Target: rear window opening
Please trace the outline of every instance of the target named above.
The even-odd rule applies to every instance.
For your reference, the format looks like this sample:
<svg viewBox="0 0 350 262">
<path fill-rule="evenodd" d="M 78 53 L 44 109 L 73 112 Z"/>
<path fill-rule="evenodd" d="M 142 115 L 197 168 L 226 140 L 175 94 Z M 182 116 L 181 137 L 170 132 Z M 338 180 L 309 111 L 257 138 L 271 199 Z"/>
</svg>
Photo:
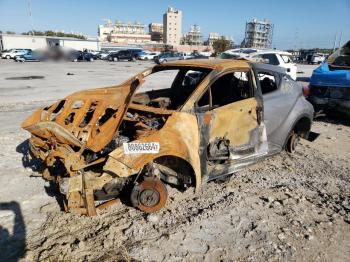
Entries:
<svg viewBox="0 0 350 262">
<path fill-rule="evenodd" d="M 276 77 L 272 74 L 265 72 L 259 72 L 258 74 L 258 78 L 259 80 L 262 93 L 262 94 L 266 94 L 277 90 L 278 86 L 276 79 Z"/>
</svg>

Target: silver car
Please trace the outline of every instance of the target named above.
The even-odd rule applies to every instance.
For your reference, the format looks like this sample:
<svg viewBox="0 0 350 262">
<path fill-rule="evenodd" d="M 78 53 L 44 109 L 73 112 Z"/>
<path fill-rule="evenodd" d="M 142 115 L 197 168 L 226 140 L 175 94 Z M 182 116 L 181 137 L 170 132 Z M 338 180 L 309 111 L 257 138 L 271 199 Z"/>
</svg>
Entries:
<svg viewBox="0 0 350 262">
<path fill-rule="evenodd" d="M 32 153 L 43 161 L 46 168 L 43 177 L 57 182 L 61 193 L 66 196 L 66 210 L 89 215 L 96 215 L 98 200 L 116 198 L 122 193 L 129 194 L 132 205 L 146 212 L 156 212 L 166 205 L 167 195 L 165 183 L 181 188 L 194 187 L 198 192 L 206 182 L 231 175 L 246 166 L 285 149 L 289 152 L 293 152 L 300 138 L 308 138 L 313 118 L 313 106 L 303 98 L 301 86 L 287 75 L 284 69 L 272 65 L 252 63 L 245 60 L 215 60 L 202 59 L 169 62 L 149 68 L 117 86 L 81 91 L 60 100 L 48 107 L 41 108 L 22 123 L 22 127 L 32 134 L 29 142 Z M 150 82 L 154 75 L 162 75 L 167 71 L 174 72 L 172 80 L 166 81 L 166 88 L 161 89 L 164 81 Z M 152 89 L 143 92 L 139 89 L 151 83 Z"/>
</svg>

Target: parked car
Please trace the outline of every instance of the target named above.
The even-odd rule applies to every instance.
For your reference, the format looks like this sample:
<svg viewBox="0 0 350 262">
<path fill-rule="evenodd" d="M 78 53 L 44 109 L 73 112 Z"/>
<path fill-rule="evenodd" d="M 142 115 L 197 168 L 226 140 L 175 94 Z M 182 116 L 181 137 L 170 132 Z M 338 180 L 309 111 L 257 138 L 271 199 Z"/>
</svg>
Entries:
<svg viewBox="0 0 350 262">
<path fill-rule="evenodd" d="M 141 54 L 140 52 L 139 59 L 142 60 L 154 60 L 155 56 L 157 56 L 161 53 L 159 52 L 142 52 Z"/>
<path fill-rule="evenodd" d="M 325 60 L 326 56 L 323 54 L 318 54 L 316 53 L 307 57 L 308 64 L 320 64 Z"/>
<path fill-rule="evenodd" d="M 186 59 L 209 59 L 209 56 L 203 55 L 199 53 L 195 52 L 193 53 L 192 53 L 185 58 Z"/>
<path fill-rule="evenodd" d="M 160 64 L 165 62 L 172 61 L 180 60 L 183 56 L 181 53 L 173 52 L 167 52 L 159 55 L 154 58 L 155 63 Z"/>
<path fill-rule="evenodd" d="M 97 58 L 92 54 L 87 52 L 77 51 L 78 52 L 73 52 L 71 55 L 71 61 L 74 62 L 83 61 L 87 61 L 91 62 L 95 60 Z"/>
<path fill-rule="evenodd" d="M 223 52 L 219 54 L 218 57 L 218 58 L 223 59 L 236 59 L 240 58 L 240 55 L 238 54 L 236 54 L 228 52 Z"/>
<path fill-rule="evenodd" d="M 289 53 L 284 51 L 274 50 L 261 50 L 263 51 L 258 51 L 254 53 L 250 53 L 247 57 L 248 58 L 265 60 L 268 64 L 275 65 L 286 69 L 288 75 L 290 75 L 293 80 L 296 80 L 297 71 L 297 67 L 295 63 L 293 62 L 292 58 L 292 54 Z"/>
<path fill-rule="evenodd" d="M 97 54 L 98 59 L 104 60 L 108 60 L 108 57 L 111 53 L 116 52 L 118 51 L 102 51 Z"/>
<path fill-rule="evenodd" d="M 330 55 L 328 59 L 317 68 L 313 72 L 310 82 L 308 93 L 308 99 L 314 106 L 316 112 L 323 111 L 327 113 L 340 112 L 350 117 L 350 40 L 344 46 L 331 55 Z"/>
<path fill-rule="evenodd" d="M 30 51 L 32 50 L 30 49 L 11 49 L 6 52 L 2 52 L 1 57 L 4 59 L 14 59 L 16 56 L 20 56 L 25 54 Z"/>
<path fill-rule="evenodd" d="M 236 171 L 285 149 L 292 154 L 296 148 L 299 138 L 307 138 L 311 128 L 313 116 L 313 106 L 304 98 L 300 85 L 289 77 L 282 68 L 266 64 L 253 63 L 245 60 L 184 60 L 169 62 L 149 68 L 117 86 L 80 91 L 59 100 L 50 106 L 41 108 L 23 122 L 22 127 L 31 133 L 29 148 L 34 156 L 41 159 L 46 168 L 43 177 L 57 183 L 61 193 L 65 196 L 66 210 L 82 214 L 95 215 L 99 199 L 116 199 L 122 193 L 129 194 L 132 205 L 147 213 L 158 211 L 165 206 L 167 199 L 166 183 L 181 189 L 193 186 L 197 192 L 209 181 L 235 174 Z M 171 77 L 166 83 L 151 81 L 160 73 L 163 77 L 165 72 Z"/>
<path fill-rule="evenodd" d="M 120 61 L 122 60 L 135 61 L 139 56 L 142 51 L 143 50 L 135 49 L 126 49 L 128 50 L 123 50 L 113 53 L 112 53 L 108 56 L 108 60 L 111 61 Z"/>
<path fill-rule="evenodd" d="M 26 54 L 18 56 L 15 57 L 15 61 L 18 62 L 23 62 L 30 61 L 37 62 L 45 60 L 43 53 L 36 51 L 28 51 Z"/>
<path fill-rule="evenodd" d="M 222 56 L 224 56 L 228 57 L 223 59 L 230 59 L 229 56 L 231 56 L 236 57 L 233 59 L 240 58 L 244 58 L 248 57 L 251 53 L 255 53 L 259 51 L 258 49 L 252 48 L 238 48 L 234 49 L 230 49 L 225 51 L 226 52 L 221 53 Z M 221 56 L 220 58 L 222 58 Z"/>
</svg>

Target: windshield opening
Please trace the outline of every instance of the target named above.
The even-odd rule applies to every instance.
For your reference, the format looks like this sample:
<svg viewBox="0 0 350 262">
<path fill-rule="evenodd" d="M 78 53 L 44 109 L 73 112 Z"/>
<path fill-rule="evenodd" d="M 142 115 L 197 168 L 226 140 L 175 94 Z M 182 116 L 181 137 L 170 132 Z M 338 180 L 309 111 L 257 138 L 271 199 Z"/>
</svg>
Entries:
<svg viewBox="0 0 350 262">
<path fill-rule="evenodd" d="M 151 74 L 144 78 L 145 81 L 132 99 L 132 103 L 158 108 L 162 108 L 172 110 L 176 110 L 180 108 L 211 70 L 204 68 L 183 67 L 168 68 L 162 69 Z"/>
</svg>

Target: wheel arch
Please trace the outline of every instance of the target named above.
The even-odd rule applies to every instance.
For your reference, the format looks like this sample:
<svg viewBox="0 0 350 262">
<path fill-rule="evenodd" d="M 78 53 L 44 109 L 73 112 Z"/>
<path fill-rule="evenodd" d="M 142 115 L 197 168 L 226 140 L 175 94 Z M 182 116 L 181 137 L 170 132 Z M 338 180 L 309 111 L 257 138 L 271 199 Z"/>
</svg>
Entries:
<svg viewBox="0 0 350 262">
<path fill-rule="evenodd" d="M 302 114 L 294 121 L 285 139 L 285 140 L 283 148 L 285 148 L 291 133 L 294 131 L 299 134 L 301 138 L 307 139 L 312 125 L 312 119 L 306 114 Z"/>
<path fill-rule="evenodd" d="M 164 155 L 156 157 L 152 162 L 157 163 L 155 164 L 160 164 L 169 168 L 177 172 L 190 177 L 192 181 L 191 186 L 197 187 L 197 184 L 200 184 L 200 181 L 198 181 L 195 170 L 190 162 L 186 159 L 182 157 L 174 155 L 164 154 Z"/>
</svg>

